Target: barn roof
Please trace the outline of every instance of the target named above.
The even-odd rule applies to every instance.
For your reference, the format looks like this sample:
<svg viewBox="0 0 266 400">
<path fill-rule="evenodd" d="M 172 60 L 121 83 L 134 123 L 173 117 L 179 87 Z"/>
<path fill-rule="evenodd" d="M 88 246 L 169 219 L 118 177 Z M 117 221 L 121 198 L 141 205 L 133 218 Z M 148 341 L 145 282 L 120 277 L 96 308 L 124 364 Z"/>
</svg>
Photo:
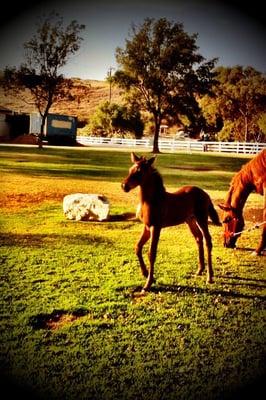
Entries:
<svg viewBox="0 0 266 400">
<path fill-rule="evenodd" d="M 0 105 L 0 113 L 3 114 L 12 114 L 13 112 L 13 110 L 12 110 Z"/>
</svg>

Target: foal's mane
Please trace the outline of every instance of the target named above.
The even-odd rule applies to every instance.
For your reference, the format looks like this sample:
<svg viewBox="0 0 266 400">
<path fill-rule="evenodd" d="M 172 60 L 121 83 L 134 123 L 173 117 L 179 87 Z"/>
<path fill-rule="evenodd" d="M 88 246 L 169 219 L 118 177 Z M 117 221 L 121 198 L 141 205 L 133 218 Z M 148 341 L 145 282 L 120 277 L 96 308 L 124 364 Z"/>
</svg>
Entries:
<svg viewBox="0 0 266 400">
<path fill-rule="evenodd" d="M 149 173 L 148 174 L 146 178 L 143 183 L 143 184 L 140 185 L 140 190 L 142 201 L 145 199 L 149 199 L 152 203 L 156 202 L 164 197 L 166 190 L 164 186 L 163 179 L 159 171 L 151 164 L 150 163 L 148 170 L 145 170 Z M 149 162 L 143 156 L 142 159 L 143 160 L 139 161 L 144 163 L 144 165 Z"/>
<path fill-rule="evenodd" d="M 152 179 L 155 185 L 156 185 L 156 190 L 157 188 L 159 192 L 163 194 L 166 191 L 164 185 L 162 176 L 158 170 L 153 166 L 151 166 L 151 177 L 150 175 L 151 181 Z"/>
<path fill-rule="evenodd" d="M 163 186 L 163 180 L 162 176 L 158 170 L 153 166 L 151 166 L 152 175 L 155 179 L 158 184 L 161 183 Z"/>
</svg>

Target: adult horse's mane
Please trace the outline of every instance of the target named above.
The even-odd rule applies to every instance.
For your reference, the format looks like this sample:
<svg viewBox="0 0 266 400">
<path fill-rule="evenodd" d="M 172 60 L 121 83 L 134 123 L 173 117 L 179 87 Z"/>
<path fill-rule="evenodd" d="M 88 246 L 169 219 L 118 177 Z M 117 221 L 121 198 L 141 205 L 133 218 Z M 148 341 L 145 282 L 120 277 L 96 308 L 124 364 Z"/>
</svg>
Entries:
<svg viewBox="0 0 266 400">
<path fill-rule="evenodd" d="M 263 185 L 266 181 L 266 148 L 255 157 L 244 165 L 242 167 L 239 172 L 235 174 L 235 175 L 232 179 L 230 187 L 230 192 L 240 186 L 243 188 L 247 188 L 250 192 L 254 190 L 259 194 L 263 195 Z"/>
<path fill-rule="evenodd" d="M 242 166 L 239 172 L 236 173 L 232 179 L 230 185 L 224 204 L 219 204 L 219 206 L 224 212 L 223 220 L 224 224 L 224 245 L 227 247 L 234 247 L 238 237 L 240 236 L 244 226 L 243 208 L 250 193 L 254 191 L 259 194 L 264 196 L 264 203 L 263 220 L 262 225 L 264 225 L 261 240 L 255 252 L 257 254 L 261 254 L 266 244 L 266 223 L 265 225 L 266 217 L 266 148 L 252 159 Z"/>
</svg>

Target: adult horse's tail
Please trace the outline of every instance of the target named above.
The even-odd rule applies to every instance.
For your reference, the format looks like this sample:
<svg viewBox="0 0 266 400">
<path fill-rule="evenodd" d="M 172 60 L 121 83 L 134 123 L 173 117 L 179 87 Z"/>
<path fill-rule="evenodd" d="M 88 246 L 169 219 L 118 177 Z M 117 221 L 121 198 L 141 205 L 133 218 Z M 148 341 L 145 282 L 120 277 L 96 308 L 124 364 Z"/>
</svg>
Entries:
<svg viewBox="0 0 266 400">
<path fill-rule="evenodd" d="M 219 216 L 216 210 L 215 209 L 213 204 L 211 200 L 210 200 L 208 209 L 208 213 L 211 219 L 214 224 L 215 225 L 220 226 L 223 224 L 220 221 Z"/>
</svg>

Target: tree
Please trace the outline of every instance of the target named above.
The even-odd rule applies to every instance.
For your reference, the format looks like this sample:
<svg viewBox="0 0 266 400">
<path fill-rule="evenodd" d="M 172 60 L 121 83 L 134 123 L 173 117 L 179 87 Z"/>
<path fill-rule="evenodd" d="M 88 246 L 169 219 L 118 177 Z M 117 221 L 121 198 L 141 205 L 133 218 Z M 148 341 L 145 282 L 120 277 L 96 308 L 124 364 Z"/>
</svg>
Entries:
<svg viewBox="0 0 266 400">
<path fill-rule="evenodd" d="M 185 32 L 181 23 L 173 23 L 164 18 L 157 19 L 146 18 L 140 27 L 133 25 L 131 39 L 127 39 L 125 49 L 116 48 L 116 57 L 119 68 L 114 75 L 114 80 L 121 88 L 131 93 L 142 109 L 151 113 L 154 123 L 154 136 L 153 153 L 159 152 L 158 142 L 161 120 L 166 119 L 173 122 L 179 122 L 180 115 L 187 116 L 191 122 L 195 121 L 195 115 L 199 114 L 199 107 L 195 96 L 209 93 L 215 81 L 213 70 L 216 59 L 206 62 L 203 56 L 198 53 L 196 44 L 197 34 L 189 35 Z"/>
<path fill-rule="evenodd" d="M 219 83 L 214 89 L 215 97 L 211 99 L 207 96 L 203 101 L 205 113 L 216 115 L 219 114 L 222 118 L 224 122 L 224 126 L 222 130 L 219 134 L 220 138 L 227 140 L 238 140 L 243 141 L 254 140 L 258 140 L 263 137 L 263 115 L 266 111 L 266 76 L 251 67 L 233 66 L 235 67 L 221 67 L 217 68 L 217 79 Z"/>
<path fill-rule="evenodd" d="M 31 40 L 24 44 L 25 54 L 25 62 L 18 67 L 12 68 L 6 67 L 5 72 L 5 83 L 7 88 L 16 92 L 27 89 L 30 91 L 36 108 L 39 112 L 42 118 L 41 127 L 39 137 L 39 144 L 43 135 L 46 118 L 52 105 L 59 100 L 68 96 L 72 87 L 72 80 L 68 79 L 64 79 L 63 75 L 59 73 L 60 69 L 66 64 L 70 55 L 75 53 L 80 47 L 82 39 L 79 34 L 86 26 L 78 24 L 74 19 L 70 24 L 65 27 L 63 22 L 63 18 L 56 13 L 51 13 L 48 17 L 44 17 L 38 21 L 36 33 Z"/>
<path fill-rule="evenodd" d="M 121 105 L 107 101 L 99 105 L 91 118 L 88 128 L 84 128 L 84 131 L 87 131 L 87 129 L 95 135 L 106 136 L 110 136 L 117 135 L 122 137 L 129 134 L 132 135 L 133 133 L 136 138 L 140 138 L 143 134 L 144 124 L 141 118 L 141 115 L 137 107 Z"/>
<path fill-rule="evenodd" d="M 261 142 L 266 142 L 266 112 L 260 114 L 257 120 L 258 132 L 258 136 L 256 137 L 256 141 Z"/>
</svg>

